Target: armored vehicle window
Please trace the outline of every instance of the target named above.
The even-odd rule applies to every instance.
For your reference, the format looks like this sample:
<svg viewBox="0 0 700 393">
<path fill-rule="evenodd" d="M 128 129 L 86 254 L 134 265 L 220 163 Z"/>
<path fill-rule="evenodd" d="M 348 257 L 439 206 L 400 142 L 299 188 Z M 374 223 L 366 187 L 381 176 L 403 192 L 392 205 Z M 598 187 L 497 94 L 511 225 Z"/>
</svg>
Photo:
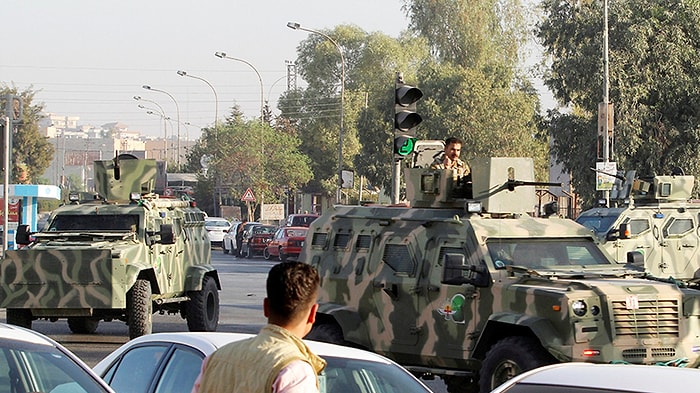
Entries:
<svg viewBox="0 0 700 393">
<path fill-rule="evenodd" d="M 692 219 L 688 218 L 675 218 L 671 217 L 666 225 L 663 230 L 664 236 L 682 236 L 689 232 L 693 230 L 693 223 Z"/>
<path fill-rule="evenodd" d="M 533 241 L 529 239 L 495 239 L 487 243 L 487 249 L 496 269 L 504 268 L 508 265 L 516 265 L 531 268 L 546 268 L 556 266 L 609 264 L 609 262 L 593 242 L 562 239 L 555 239 L 543 241 Z"/>
<path fill-rule="evenodd" d="M 371 237 L 368 235 L 358 235 L 356 243 L 356 250 L 369 250 L 369 249 L 371 245 Z"/>
<path fill-rule="evenodd" d="M 412 276 L 415 270 L 415 265 L 409 253 L 407 246 L 402 244 L 386 244 L 384 250 L 383 261 L 394 270 L 401 273 L 407 273 Z"/>
<path fill-rule="evenodd" d="M 619 215 L 594 216 L 596 215 L 586 216 L 580 216 L 575 220 L 579 223 L 592 230 L 599 235 L 603 235 L 608 233 L 612 226 L 619 216 Z"/>
<path fill-rule="evenodd" d="M 49 231 L 127 231 L 136 232 L 138 229 L 139 219 L 139 215 L 56 215 L 48 228 Z"/>
<path fill-rule="evenodd" d="M 346 249 L 349 242 L 351 236 L 348 234 L 337 234 L 335 235 L 334 244 L 334 248 L 339 249 Z"/>
<path fill-rule="evenodd" d="M 317 247 L 324 247 L 326 243 L 326 241 L 328 234 L 326 233 L 314 233 L 313 236 L 311 245 Z"/>
<path fill-rule="evenodd" d="M 629 224 L 628 226 L 631 235 L 635 236 L 640 234 L 650 229 L 650 222 L 646 219 L 630 219 L 626 222 Z"/>
</svg>

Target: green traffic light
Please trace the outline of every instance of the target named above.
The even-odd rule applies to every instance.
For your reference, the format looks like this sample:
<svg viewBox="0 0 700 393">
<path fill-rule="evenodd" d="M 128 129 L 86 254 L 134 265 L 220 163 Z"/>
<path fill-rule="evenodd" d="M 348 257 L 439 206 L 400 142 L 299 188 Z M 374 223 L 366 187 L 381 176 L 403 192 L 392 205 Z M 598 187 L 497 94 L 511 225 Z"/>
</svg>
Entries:
<svg viewBox="0 0 700 393">
<path fill-rule="evenodd" d="M 416 139 L 414 138 L 402 137 L 398 137 L 395 141 L 395 147 L 396 147 L 395 151 L 397 155 L 404 156 L 411 154 L 414 150 Z"/>
</svg>

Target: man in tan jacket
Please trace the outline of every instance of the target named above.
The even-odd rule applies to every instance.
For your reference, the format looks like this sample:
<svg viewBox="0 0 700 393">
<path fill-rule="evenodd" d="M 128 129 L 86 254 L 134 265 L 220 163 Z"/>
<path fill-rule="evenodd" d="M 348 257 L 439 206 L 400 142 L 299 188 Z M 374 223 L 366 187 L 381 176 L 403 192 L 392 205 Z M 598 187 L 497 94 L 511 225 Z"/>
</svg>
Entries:
<svg viewBox="0 0 700 393">
<path fill-rule="evenodd" d="M 266 284 L 267 294 L 263 304 L 264 312 L 268 322 L 255 337 L 225 345 L 204 360 L 201 372 L 191 392 L 198 393 L 241 392 L 250 393 L 296 393 L 319 392 L 317 374 L 325 368 L 325 361 L 313 353 L 301 339 L 310 332 L 315 319 L 318 306 L 316 302 L 319 286 L 319 275 L 315 268 L 307 264 L 299 262 L 285 262 L 274 266 L 269 272 Z"/>
</svg>

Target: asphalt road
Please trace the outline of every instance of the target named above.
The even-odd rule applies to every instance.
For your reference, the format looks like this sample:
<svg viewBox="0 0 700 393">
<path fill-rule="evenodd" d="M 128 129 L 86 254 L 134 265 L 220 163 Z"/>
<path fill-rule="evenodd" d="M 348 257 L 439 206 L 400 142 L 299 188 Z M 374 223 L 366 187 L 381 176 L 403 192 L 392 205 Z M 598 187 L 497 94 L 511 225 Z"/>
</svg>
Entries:
<svg viewBox="0 0 700 393">
<path fill-rule="evenodd" d="M 256 333 L 266 322 L 263 314 L 262 305 L 265 294 L 265 281 L 268 271 L 276 262 L 257 257 L 251 259 L 239 258 L 224 254 L 220 249 L 212 249 L 212 262 L 218 271 L 222 287 L 220 293 L 220 317 L 218 331 L 225 332 L 235 332 Z M 72 351 L 89 365 L 93 366 L 109 353 L 128 340 L 128 329 L 123 321 L 101 322 L 95 334 L 73 334 L 68 327 L 66 320 L 59 320 L 55 322 L 43 321 L 34 321 L 32 328 L 51 337 Z M 153 320 L 153 332 L 168 332 L 187 331 L 187 322 L 178 315 L 163 315 L 155 314 Z M 436 392 L 446 392 L 444 385 L 439 379 L 425 382 Z M 0 308 L 0 320 L 5 321 L 5 310 Z"/>
</svg>

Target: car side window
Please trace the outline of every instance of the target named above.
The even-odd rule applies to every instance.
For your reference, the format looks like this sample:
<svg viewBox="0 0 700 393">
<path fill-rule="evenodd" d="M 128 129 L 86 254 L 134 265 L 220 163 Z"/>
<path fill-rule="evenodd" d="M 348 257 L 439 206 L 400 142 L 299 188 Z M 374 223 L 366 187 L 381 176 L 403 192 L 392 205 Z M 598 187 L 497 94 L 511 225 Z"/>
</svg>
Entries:
<svg viewBox="0 0 700 393">
<path fill-rule="evenodd" d="M 108 371 L 108 375 L 111 374 L 111 378 L 104 377 L 116 393 L 146 393 L 155 375 L 156 371 L 163 356 L 168 351 L 169 345 L 151 345 L 149 346 L 142 346 L 134 348 L 125 353 L 121 362 L 116 363 L 116 369 Z"/>
<path fill-rule="evenodd" d="M 182 348 L 176 348 L 169 360 L 159 380 L 155 393 L 189 393 L 200 371 L 203 355 L 194 351 Z"/>
</svg>

